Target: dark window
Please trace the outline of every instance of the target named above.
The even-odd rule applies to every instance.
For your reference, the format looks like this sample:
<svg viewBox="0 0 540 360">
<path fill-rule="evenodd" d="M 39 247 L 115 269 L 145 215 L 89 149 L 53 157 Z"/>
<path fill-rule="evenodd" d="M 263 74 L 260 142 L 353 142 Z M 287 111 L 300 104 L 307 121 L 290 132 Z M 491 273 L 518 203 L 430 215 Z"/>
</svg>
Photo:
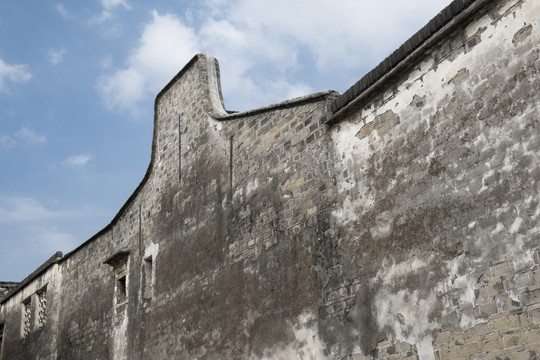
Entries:
<svg viewBox="0 0 540 360">
<path fill-rule="evenodd" d="M 124 303 L 127 299 L 127 290 L 126 275 L 123 276 L 118 278 L 117 277 L 116 288 L 116 304 L 119 305 Z"/>
<path fill-rule="evenodd" d="M 2 357 L 3 339 L 4 337 L 4 323 L 0 324 L 0 360 Z"/>
<path fill-rule="evenodd" d="M 104 263 L 109 265 L 114 268 L 114 304 L 115 308 L 122 306 L 127 304 L 128 300 L 128 268 L 129 252 L 125 251 L 120 251 L 105 261 Z"/>
<path fill-rule="evenodd" d="M 146 299 L 150 299 L 152 296 L 152 291 L 153 283 L 152 285 L 153 278 L 152 280 L 153 274 L 153 265 L 152 258 L 151 256 L 143 260 L 143 286 L 144 284 L 143 292 L 143 298 Z"/>
</svg>

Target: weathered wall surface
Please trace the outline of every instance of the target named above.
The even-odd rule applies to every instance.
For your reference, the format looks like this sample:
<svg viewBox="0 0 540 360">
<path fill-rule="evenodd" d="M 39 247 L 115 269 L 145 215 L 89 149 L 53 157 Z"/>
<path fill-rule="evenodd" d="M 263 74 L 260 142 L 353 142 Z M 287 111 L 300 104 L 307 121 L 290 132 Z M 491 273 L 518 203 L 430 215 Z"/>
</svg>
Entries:
<svg viewBox="0 0 540 360">
<path fill-rule="evenodd" d="M 319 214 L 330 205 L 324 198 L 332 182 L 326 121 L 327 105 L 338 94 L 331 92 L 318 94 L 250 112 L 230 115 L 221 108 L 218 84 L 208 83 L 216 79 L 214 59 L 208 55 L 198 55 L 157 98 L 152 163 L 142 185 L 109 226 L 73 252 L 63 257 L 59 270 L 62 280 L 61 290 L 54 298 L 62 304 L 58 320 L 46 324 L 39 334 L 53 333 L 59 338 L 55 344 L 13 334 L 20 321 L 6 317 L 6 337 L 12 339 L 18 351 L 6 348 L 5 353 L 12 359 L 28 359 L 36 355 L 26 345 L 32 341 L 61 359 L 88 358 L 118 359 L 219 358 L 272 357 L 276 346 L 281 349 L 293 342 L 294 348 L 282 350 L 285 356 L 299 352 L 322 354 L 321 346 L 313 335 L 321 286 L 315 270 L 319 248 L 317 228 L 328 228 L 328 220 Z M 118 301 L 118 254 L 127 254 L 121 273 L 126 272 L 126 302 Z M 22 307 L 20 298 L 12 296 L 5 307 L 8 313 L 17 313 Z M 147 275 L 150 279 L 151 290 L 147 290 Z M 150 276 L 146 265 L 151 257 Z"/>
<path fill-rule="evenodd" d="M 9 302 L 3 303 L 0 309 L 0 322 L 3 326 L 0 347 L 0 355 L 2 359 L 30 359 L 50 359 L 55 358 L 57 339 L 57 331 L 50 324 L 58 324 L 58 319 L 61 308 L 60 299 L 62 288 L 62 277 L 60 267 L 56 264 L 52 264 L 36 278 L 10 297 Z"/>
<path fill-rule="evenodd" d="M 454 1 L 458 13 L 376 82 L 357 93 L 325 92 L 247 112 L 229 113 L 223 109 L 217 64 L 210 54 L 197 55 L 156 98 L 151 164 L 140 186 L 108 226 L 77 249 L 40 269 L 3 300 L 0 309 L 1 359 L 258 359 L 469 358 L 534 359 L 540 355 L 539 194 L 540 170 L 538 124 L 540 76 L 539 29 L 540 5 L 534 0 Z"/>
<path fill-rule="evenodd" d="M 283 347 L 296 339 L 292 322 L 309 317 L 316 308 L 320 284 L 311 268 L 316 262 L 316 235 L 300 231 L 309 225 L 316 226 L 321 186 L 329 176 L 330 169 L 324 160 L 328 155 L 321 129 L 325 129 L 326 106 L 334 93 L 316 95 L 291 103 L 247 113 L 228 115 L 222 110 L 219 122 L 207 115 L 199 106 L 173 108 L 161 116 L 173 119 L 172 126 L 180 129 L 180 139 L 174 141 L 180 149 L 180 171 L 163 191 L 151 236 L 159 246 L 154 294 L 142 320 L 149 331 L 140 335 L 145 339 L 141 354 L 151 358 L 246 358 L 251 354 L 263 358 L 275 346 Z M 174 104 L 183 95 L 170 93 Z M 313 351 L 308 344 L 302 344 L 306 352 Z M 291 157 L 292 148 L 296 149 L 296 157 Z M 134 338 L 133 350 L 140 340 Z M 140 317 L 136 321 L 140 328 Z"/>
<path fill-rule="evenodd" d="M 0 282 L 0 302 L 13 288 L 17 287 L 18 283 L 14 282 Z"/>
<path fill-rule="evenodd" d="M 492 1 L 478 11 L 473 21 L 463 25 L 430 51 L 408 71 L 387 82 L 376 96 L 357 103 L 355 111 L 333 127 L 332 136 L 340 163 L 337 171 L 339 199 L 333 213 L 341 246 L 343 273 L 340 291 L 327 303 L 329 316 L 341 316 L 351 320 L 360 337 L 358 344 L 362 350 L 371 350 L 380 340 L 401 341 L 416 345 L 414 352 L 425 358 L 433 357 L 432 341 L 436 340 L 436 356 L 441 359 L 474 356 L 538 356 L 538 272 L 540 169 L 538 126 L 540 76 L 538 17 L 540 5 L 537 1 Z M 393 345 L 380 352 L 382 356 L 392 355 L 395 351 Z M 361 322 L 367 319 L 375 326 L 366 329 Z M 436 337 L 441 329 L 448 331 Z"/>
</svg>

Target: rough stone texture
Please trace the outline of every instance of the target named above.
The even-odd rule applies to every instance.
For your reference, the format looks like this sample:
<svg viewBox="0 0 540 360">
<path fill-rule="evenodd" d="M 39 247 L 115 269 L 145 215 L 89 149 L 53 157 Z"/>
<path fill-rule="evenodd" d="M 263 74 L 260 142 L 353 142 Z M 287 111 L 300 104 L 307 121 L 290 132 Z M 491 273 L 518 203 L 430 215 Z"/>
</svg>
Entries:
<svg viewBox="0 0 540 360">
<path fill-rule="evenodd" d="M 11 291 L 18 286 L 18 283 L 14 282 L 0 282 L 0 301 Z"/>
<path fill-rule="evenodd" d="M 539 209 L 538 205 L 540 168 L 538 133 L 539 90 L 538 3 L 531 1 L 496 1 L 485 7 L 470 22 L 425 54 L 424 58 L 371 99 L 367 99 L 331 130 L 339 163 L 337 172 L 338 204 L 333 211 L 337 233 L 342 242 L 340 250 L 343 275 L 335 279 L 335 290 L 347 289 L 347 296 L 339 297 L 339 315 L 354 322 L 355 312 L 360 311 L 378 326 L 361 336 L 360 348 L 367 351 L 384 338 L 416 343 L 420 357 L 432 357 L 434 347 L 439 358 L 508 356 L 516 351 L 537 351 L 540 347 L 533 342 L 528 345 L 526 333 L 538 332 L 530 315 L 537 298 L 533 273 L 537 267 L 533 259 L 539 246 Z M 468 334 L 486 321 L 489 331 L 476 337 Z M 436 336 L 440 329 L 451 331 L 454 336 L 444 343 Z M 383 125 L 389 119 L 400 119 L 387 129 Z M 511 338 L 504 334 L 513 331 Z"/>
<path fill-rule="evenodd" d="M 67 255 L 57 254 L 1 299 L 2 359 L 429 359 L 471 358 L 534 359 L 540 355 L 540 170 L 538 124 L 540 77 L 539 25 L 540 5 L 534 0 L 458 1 L 411 42 L 373 76 L 342 96 L 334 92 L 321 93 L 242 113 L 229 113 L 223 109 L 217 63 L 209 53 L 195 56 L 156 98 L 151 164 L 139 187 L 107 227 Z"/>
</svg>

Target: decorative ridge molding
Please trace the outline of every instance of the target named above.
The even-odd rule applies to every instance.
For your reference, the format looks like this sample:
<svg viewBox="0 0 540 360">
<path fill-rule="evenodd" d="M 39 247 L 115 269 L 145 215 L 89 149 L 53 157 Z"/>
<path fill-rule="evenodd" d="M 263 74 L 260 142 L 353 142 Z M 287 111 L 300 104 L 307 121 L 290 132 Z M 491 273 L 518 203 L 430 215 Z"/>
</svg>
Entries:
<svg viewBox="0 0 540 360">
<path fill-rule="evenodd" d="M 239 112 L 231 113 L 227 113 L 226 115 L 215 117 L 218 120 L 224 121 L 228 121 L 237 119 L 279 109 L 283 109 L 292 107 L 300 105 L 306 103 L 328 100 L 332 100 L 339 96 L 338 92 L 333 90 L 329 90 L 296 98 L 273 104 L 249 110 Z"/>
<path fill-rule="evenodd" d="M 207 113 L 217 120 L 228 121 L 258 114 L 283 108 L 287 108 L 305 103 L 314 102 L 324 100 L 333 100 L 339 96 L 338 92 L 331 90 L 308 95 L 260 107 L 248 110 L 237 112 L 230 112 L 225 109 L 222 95 L 220 78 L 219 63 L 211 53 L 207 52 L 198 55 L 205 58 L 208 82 L 208 89 L 211 108 Z"/>
<path fill-rule="evenodd" d="M 223 98 L 221 90 L 220 82 L 219 65 L 213 54 L 205 52 L 199 55 L 205 58 L 206 64 L 208 87 L 208 94 L 211 105 L 211 109 L 209 113 L 212 117 L 217 118 L 228 115 L 228 114 L 224 107 Z"/>
</svg>

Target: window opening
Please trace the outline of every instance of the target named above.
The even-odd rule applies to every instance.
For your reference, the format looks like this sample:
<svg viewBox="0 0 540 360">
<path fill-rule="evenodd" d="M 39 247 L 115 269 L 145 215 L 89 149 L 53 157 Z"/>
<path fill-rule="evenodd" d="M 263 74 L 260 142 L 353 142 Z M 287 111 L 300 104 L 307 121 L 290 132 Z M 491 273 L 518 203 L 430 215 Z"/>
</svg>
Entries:
<svg viewBox="0 0 540 360">
<path fill-rule="evenodd" d="M 1 324 L 0 325 L 0 360 L 2 357 L 3 339 L 4 335 L 4 323 L 3 323 Z"/>
<path fill-rule="evenodd" d="M 143 282 L 144 286 L 143 291 L 143 298 L 146 299 L 150 299 L 152 296 L 152 284 L 153 268 L 152 256 L 145 258 L 143 262 Z"/>
<path fill-rule="evenodd" d="M 23 337 L 27 337 L 31 330 L 31 297 L 29 298 L 23 302 L 23 328 L 22 326 Z"/>
<path fill-rule="evenodd" d="M 104 262 L 114 268 L 114 304 L 115 308 L 127 304 L 128 300 L 128 266 L 129 252 L 125 251 L 120 251 Z"/>
<path fill-rule="evenodd" d="M 38 305 L 37 314 L 37 327 L 38 329 L 44 327 L 46 323 L 47 317 L 47 288 L 45 287 L 43 288 L 37 292 L 37 307 Z"/>
<path fill-rule="evenodd" d="M 122 304 L 127 301 L 127 290 L 126 277 L 125 275 L 117 279 L 116 294 L 116 304 L 118 305 Z"/>
</svg>

